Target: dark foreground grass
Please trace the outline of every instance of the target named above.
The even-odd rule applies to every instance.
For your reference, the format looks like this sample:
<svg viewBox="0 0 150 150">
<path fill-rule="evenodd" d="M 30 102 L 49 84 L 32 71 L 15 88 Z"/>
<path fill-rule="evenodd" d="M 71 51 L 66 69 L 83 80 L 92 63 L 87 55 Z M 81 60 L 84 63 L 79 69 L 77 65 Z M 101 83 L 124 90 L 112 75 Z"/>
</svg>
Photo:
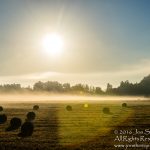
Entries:
<svg viewBox="0 0 150 150">
<path fill-rule="evenodd" d="M 5 130 L 9 125 L 9 121 L 14 117 L 20 117 L 24 123 L 26 118 L 26 114 L 32 110 L 34 104 L 19 104 L 3 105 L 5 108 L 3 113 L 6 113 L 8 117 L 8 121 L 4 124 L 0 125 L 0 150 L 50 150 L 56 149 L 67 150 L 95 150 L 104 149 L 108 150 L 119 149 L 126 149 L 124 148 L 115 148 L 114 145 L 121 144 L 133 144 L 134 142 L 121 141 L 115 140 L 117 136 L 125 135 L 132 136 L 132 134 L 128 135 L 127 131 L 128 132 L 132 130 L 133 133 L 136 129 L 140 130 L 144 130 L 150 128 L 150 109 L 149 102 L 132 102 L 128 102 L 128 108 L 122 108 L 122 102 L 111 102 L 103 103 L 105 102 L 94 103 L 90 103 L 85 107 L 84 103 L 73 103 L 68 104 L 72 106 L 72 111 L 67 111 L 66 109 L 67 103 L 56 104 L 52 103 L 45 103 L 39 104 L 40 108 L 38 111 L 34 111 L 36 114 L 36 118 L 33 122 L 35 128 L 32 136 L 25 138 L 21 138 L 17 136 L 21 129 L 14 130 L 16 131 L 5 132 Z M 110 110 L 110 114 L 103 114 L 103 108 L 107 106 Z M 127 148 L 130 149 L 142 149 L 141 147 L 139 148 Z M 115 134 L 116 129 L 119 133 Z M 144 143 L 150 143 L 150 142 L 141 142 Z M 146 136 L 150 136 L 150 134 Z M 139 137 L 140 135 L 136 135 Z"/>
</svg>

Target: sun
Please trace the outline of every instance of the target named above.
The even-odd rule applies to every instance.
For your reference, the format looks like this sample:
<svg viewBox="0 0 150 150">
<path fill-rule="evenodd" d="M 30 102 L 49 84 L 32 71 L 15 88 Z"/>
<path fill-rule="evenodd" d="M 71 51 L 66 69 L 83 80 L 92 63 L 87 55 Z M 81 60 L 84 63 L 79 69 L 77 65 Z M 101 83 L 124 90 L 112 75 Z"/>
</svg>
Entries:
<svg viewBox="0 0 150 150">
<path fill-rule="evenodd" d="M 46 51 L 52 55 L 57 55 L 61 54 L 61 53 L 63 49 L 64 43 L 63 39 L 61 35 L 57 33 L 50 33 L 52 34 L 48 34 L 43 37 L 42 42 L 43 47 Z"/>
</svg>

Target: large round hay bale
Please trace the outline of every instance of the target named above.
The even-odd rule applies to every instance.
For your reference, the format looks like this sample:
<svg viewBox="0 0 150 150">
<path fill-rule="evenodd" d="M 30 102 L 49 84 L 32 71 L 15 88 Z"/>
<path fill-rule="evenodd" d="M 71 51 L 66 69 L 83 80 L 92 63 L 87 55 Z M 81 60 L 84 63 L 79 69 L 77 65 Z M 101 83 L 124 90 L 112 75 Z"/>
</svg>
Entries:
<svg viewBox="0 0 150 150">
<path fill-rule="evenodd" d="M 108 107 L 104 107 L 106 108 L 103 108 L 103 113 L 106 114 L 110 114 L 110 109 Z"/>
<path fill-rule="evenodd" d="M 3 107 L 1 105 L 0 108 L 0 112 L 3 111 Z"/>
<path fill-rule="evenodd" d="M 6 122 L 7 120 L 7 116 L 5 114 L 1 114 L 0 117 L 0 124 L 2 124 Z"/>
<path fill-rule="evenodd" d="M 72 106 L 68 105 L 66 107 L 67 112 L 68 111 L 72 111 Z"/>
<path fill-rule="evenodd" d="M 33 134 L 34 126 L 32 122 L 25 122 L 21 127 L 21 132 L 17 135 L 20 137 L 27 137 L 32 135 Z"/>
<path fill-rule="evenodd" d="M 122 107 L 127 107 L 127 103 L 122 103 Z"/>
<path fill-rule="evenodd" d="M 39 110 L 39 106 L 38 105 L 34 105 L 33 108 L 33 110 Z"/>
<path fill-rule="evenodd" d="M 34 112 L 28 112 L 27 115 L 27 121 L 33 121 L 35 119 L 36 115 Z"/>
<path fill-rule="evenodd" d="M 8 128 L 6 128 L 6 131 L 16 130 L 17 129 L 21 126 L 22 122 L 20 118 L 15 117 L 10 120 L 10 124 Z"/>
</svg>

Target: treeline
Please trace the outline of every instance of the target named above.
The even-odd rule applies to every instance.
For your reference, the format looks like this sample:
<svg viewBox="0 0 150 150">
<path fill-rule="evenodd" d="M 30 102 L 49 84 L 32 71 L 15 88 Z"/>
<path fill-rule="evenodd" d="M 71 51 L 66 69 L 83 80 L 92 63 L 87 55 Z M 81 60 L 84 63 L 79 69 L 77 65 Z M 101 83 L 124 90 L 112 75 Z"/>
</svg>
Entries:
<svg viewBox="0 0 150 150">
<path fill-rule="evenodd" d="M 138 83 L 131 83 L 127 80 L 128 81 L 121 81 L 120 85 L 116 88 L 112 88 L 114 87 L 112 85 L 108 83 L 107 86 L 106 90 L 104 91 L 99 87 L 90 86 L 86 84 L 78 84 L 71 86 L 70 83 L 66 83 L 62 84 L 56 81 L 52 81 L 42 82 L 40 81 L 34 84 L 32 88 L 30 87 L 24 88 L 23 86 L 22 88 L 20 84 L 8 84 L 0 85 L 0 92 L 2 93 L 17 92 L 32 92 L 30 93 L 37 92 L 58 93 L 62 93 L 77 94 L 81 95 L 85 94 L 94 95 L 137 95 L 150 96 L 150 75 L 146 77 L 145 77 Z"/>
<path fill-rule="evenodd" d="M 134 84 L 129 82 L 128 80 L 124 82 L 123 81 L 121 82 L 119 87 L 116 88 L 112 88 L 112 85 L 108 84 L 107 83 L 107 88 L 106 93 L 110 95 L 110 94 L 113 95 L 111 94 L 120 95 L 137 95 L 150 96 L 150 75 L 149 75 L 145 77 L 138 83 L 136 83 Z"/>
<path fill-rule="evenodd" d="M 102 94 L 104 93 L 100 87 L 95 87 L 82 84 L 77 84 L 72 86 L 68 83 L 66 83 L 62 84 L 56 81 L 49 81 L 44 83 L 39 81 L 40 82 L 35 83 L 33 87 L 33 90 L 36 91 L 43 91 L 52 92 L 67 93 L 85 94 Z"/>
<path fill-rule="evenodd" d="M 57 93 L 61 93 L 78 94 L 104 94 L 104 91 L 99 87 L 95 87 L 82 84 L 78 84 L 71 86 L 70 83 L 66 83 L 62 84 L 56 81 L 50 81 L 44 82 L 38 81 L 40 82 L 36 82 L 33 86 L 33 88 L 32 88 L 29 86 L 26 88 L 20 86 L 22 85 L 18 84 L 8 84 L 0 85 L 0 93 L 16 93 L 21 92 L 19 93 L 26 92 L 38 92 Z"/>
</svg>

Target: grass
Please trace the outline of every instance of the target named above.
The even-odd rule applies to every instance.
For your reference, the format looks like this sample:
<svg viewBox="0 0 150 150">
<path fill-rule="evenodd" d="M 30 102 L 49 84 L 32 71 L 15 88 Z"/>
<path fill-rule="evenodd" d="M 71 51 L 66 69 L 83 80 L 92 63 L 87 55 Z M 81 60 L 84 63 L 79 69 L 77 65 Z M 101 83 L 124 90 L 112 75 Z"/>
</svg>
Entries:
<svg viewBox="0 0 150 150">
<path fill-rule="evenodd" d="M 84 103 L 65 103 L 57 104 L 45 103 L 39 104 L 40 108 L 38 111 L 33 111 L 37 114 L 34 123 L 35 128 L 32 136 L 27 138 L 19 138 L 17 135 L 20 129 L 13 131 L 9 132 L 5 132 L 5 128 L 8 127 L 11 118 L 16 117 L 20 117 L 24 123 L 26 118 L 26 114 L 30 111 L 32 111 L 33 104 L 21 104 L 3 105 L 5 109 L 3 113 L 6 113 L 8 117 L 8 121 L 4 124 L 0 126 L 0 148 L 5 146 L 5 149 L 41 149 L 88 149 L 88 150 L 101 148 L 105 149 L 114 149 L 113 145 L 114 143 L 114 137 L 113 130 L 118 129 L 122 129 L 141 128 L 145 128 L 149 125 L 150 121 L 150 111 L 149 102 L 134 102 L 130 101 L 128 104 L 129 108 L 122 108 L 122 102 L 106 102 L 89 103 L 88 108 L 84 107 Z M 104 106 L 110 108 L 110 114 L 104 114 L 102 110 L 103 110 Z M 66 108 L 67 104 L 72 106 L 72 111 L 67 111 Z"/>
</svg>

